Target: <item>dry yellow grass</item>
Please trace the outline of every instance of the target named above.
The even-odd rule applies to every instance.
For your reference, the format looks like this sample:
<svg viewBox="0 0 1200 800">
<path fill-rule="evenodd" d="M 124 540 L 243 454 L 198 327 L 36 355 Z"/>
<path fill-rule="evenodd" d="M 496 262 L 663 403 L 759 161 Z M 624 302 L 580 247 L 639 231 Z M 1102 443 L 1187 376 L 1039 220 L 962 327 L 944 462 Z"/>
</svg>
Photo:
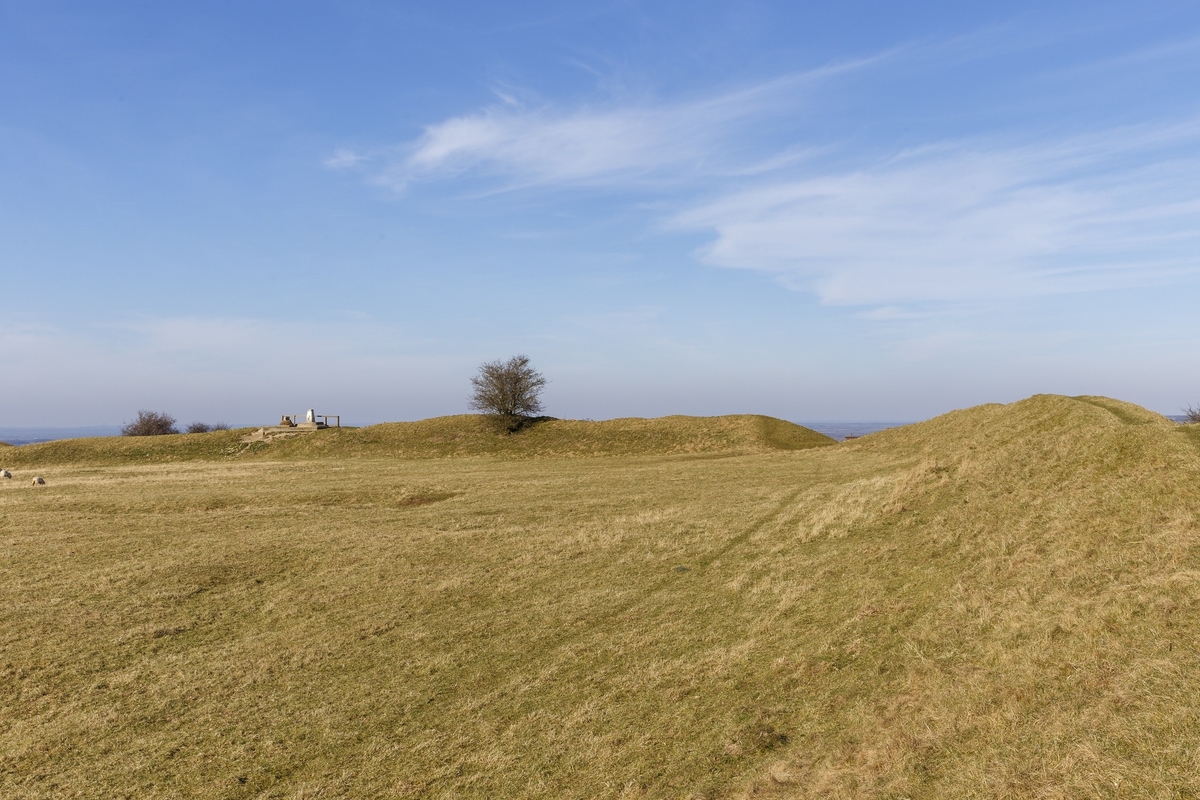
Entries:
<svg viewBox="0 0 1200 800">
<path fill-rule="evenodd" d="M 1039 397 L 1008 406 L 979 407 L 834 447 L 779 451 L 601 457 L 386 458 L 355 451 L 112 466 L 27 461 L 0 493 L 0 797 L 1186 797 L 1200 793 L 1200 479 L 1200 436 L 1141 409 L 1106 399 Z M 35 468 L 50 484 L 35 490 L 20 479 Z"/>
<path fill-rule="evenodd" d="M 103 465 L 197 461 L 240 461 L 333 458 L 439 458 L 490 456 L 495 458 L 580 457 L 685 454 L 742 454 L 804 449 L 835 444 L 832 438 L 789 422 L 760 415 L 732 415 L 717 417 L 673 416 L 653 419 L 629 418 L 597 422 L 549 419 L 534 425 L 518 435 L 497 435 L 495 427 L 480 415 L 458 415 L 412 422 L 380 424 L 363 428 L 337 428 L 265 442 L 241 442 L 252 429 L 183 435 L 63 440 L 5 450 L 6 462 L 16 466 L 66 463 Z"/>
</svg>

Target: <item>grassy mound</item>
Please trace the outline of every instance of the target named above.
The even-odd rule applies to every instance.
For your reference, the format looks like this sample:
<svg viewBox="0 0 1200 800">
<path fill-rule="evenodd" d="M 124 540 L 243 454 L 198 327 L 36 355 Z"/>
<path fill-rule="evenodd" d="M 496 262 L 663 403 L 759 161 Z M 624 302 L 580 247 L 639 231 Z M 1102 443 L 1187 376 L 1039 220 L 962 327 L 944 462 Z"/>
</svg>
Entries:
<svg viewBox="0 0 1200 800">
<path fill-rule="evenodd" d="M 240 437 L 250 431 L 221 431 L 210 433 L 136 437 L 103 437 L 68 439 L 20 446 L 4 451 L 5 462 L 12 467 L 34 467 L 59 464 L 130 464 L 167 463 L 203 460 L 217 460 L 234 456 L 243 449 L 239 442 Z"/>
<path fill-rule="evenodd" d="M 955 411 L 921 423 L 885 430 L 863 439 L 862 444 L 868 447 L 889 447 L 914 453 L 958 452 L 970 447 L 990 449 L 1011 441 L 1031 443 L 1044 436 L 1056 437 L 1110 433 L 1126 426 L 1149 426 L 1157 431 L 1177 433 L 1182 429 L 1178 424 L 1160 415 L 1130 403 L 1099 397 L 1067 397 L 1055 395 L 1037 395 L 1022 401 L 1007 405 L 991 404 Z"/>
<path fill-rule="evenodd" d="M 331 429 L 244 446 L 239 441 L 249 430 L 151 437 L 116 437 L 64 440 L 20 447 L 8 457 L 13 465 L 167 463 L 203 460 L 349 458 L 357 457 L 424 458 L 479 456 L 524 457 L 616 456 L 690 454 L 740 454 L 811 448 L 835 443 L 831 438 L 789 422 L 760 415 L 709 417 L 674 416 L 655 419 L 621 419 L 605 421 L 544 420 L 516 434 L 499 433 L 480 415 L 458 415 L 404 423 L 388 423 L 362 428 Z"/>
<path fill-rule="evenodd" d="M 831 438 L 793 423 L 760 415 L 735 415 L 716 417 L 671 416 L 651 419 L 629 418 L 595 422 L 551 419 L 539 422 L 517 434 L 498 434 L 486 419 L 478 415 L 459 415 L 406 423 L 387 423 L 354 430 L 324 432 L 315 436 L 298 437 L 271 445 L 274 456 L 299 457 L 341 456 L 427 458 L 480 455 L 510 457 L 631 456 L 693 454 L 741 454 L 803 449 L 836 443 Z"/>
<path fill-rule="evenodd" d="M 935 796 L 1094 796 L 1119 785 L 1121 796 L 1149 797 L 1199 786 L 1200 707 L 1192 699 L 1200 689 L 1200 617 L 1200 443 L 1190 431 L 1141 407 L 1105 398 L 1037 396 L 1019 403 L 972 408 L 866 438 L 850 448 L 891 456 L 904 465 L 861 504 L 854 534 L 865 562 L 886 557 L 888 566 L 854 570 L 854 591 L 872 618 L 843 621 L 841 636 L 828 639 L 831 650 L 854 648 L 853 694 L 861 698 L 853 731 L 834 732 L 843 743 L 816 762 L 796 761 L 802 781 L 826 781 L 848 793 L 896 792 Z M 890 689 L 869 688 L 877 674 Z"/>
<path fill-rule="evenodd" d="M 834 447 L 781 451 L 755 418 L 720 418 L 728 458 L 652 457 L 645 451 L 694 452 L 685 422 L 614 420 L 604 446 L 620 441 L 639 458 L 377 458 L 379 452 L 478 453 L 471 431 L 447 419 L 353 431 L 341 454 L 293 452 L 289 459 L 50 467 L 46 487 L 0 486 L 0 721 L 0 796 L 708 798 L 961 797 L 1187 797 L 1200 781 L 1200 442 L 1193 429 L 1107 398 L 1040 396 L 1008 405 L 980 406 Z M 507 454 L 579 453 L 582 433 L 564 445 L 548 422 L 541 444 Z"/>
</svg>

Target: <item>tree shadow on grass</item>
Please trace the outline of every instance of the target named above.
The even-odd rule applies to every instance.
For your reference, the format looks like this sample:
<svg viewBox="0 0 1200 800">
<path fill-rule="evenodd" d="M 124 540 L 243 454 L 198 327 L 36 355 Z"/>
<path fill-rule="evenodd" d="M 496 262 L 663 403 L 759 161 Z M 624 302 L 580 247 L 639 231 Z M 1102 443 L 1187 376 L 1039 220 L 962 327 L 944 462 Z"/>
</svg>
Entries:
<svg viewBox="0 0 1200 800">
<path fill-rule="evenodd" d="M 523 416 L 487 415 L 488 422 L 497 433 L 504 435 L 515 435 L 531 429 L 542 423 L 556 420 L 557 418 L 546 416 L 529 417 Z"/>
</svg>

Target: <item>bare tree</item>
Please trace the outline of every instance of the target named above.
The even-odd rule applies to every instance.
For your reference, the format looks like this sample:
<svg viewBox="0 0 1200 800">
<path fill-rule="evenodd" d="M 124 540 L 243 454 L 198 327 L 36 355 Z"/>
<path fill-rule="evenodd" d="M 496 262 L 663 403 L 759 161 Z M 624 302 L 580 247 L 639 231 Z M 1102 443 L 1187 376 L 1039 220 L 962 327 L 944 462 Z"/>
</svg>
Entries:
<svg viewBox="0 0 1200 800">
<path fill-rule="evenodd" d="M 511 432 L 519 430 L 525 422 L 534 417 L 543 410 L 539 397 L 540 392 L 547 383 L 543 375 L 532 367 L 527 356 L 517 355 L 504 362 L 499 360 L 482 364 L 477 375 L 471 379 L 474 391 L 468 402 L 469 407 L 492 417 Z"/>
<path fill-rule="evenodd" d="M 1183 409 L 1185 418 L 1187 423 L 1200 423 L 1200 407 L 1193 407 L 1189 405 L 1189 406 Z"/>
<path fill-rule="evenodd" d="M 175 434 L 180 433 L 175 426 L 176 420 L 166 413 L 143 410 L 139 410 L 135 420 L 125 425 L 121 430 L 121 434 L 125 436 L 146 436 Z"/>
</svg>

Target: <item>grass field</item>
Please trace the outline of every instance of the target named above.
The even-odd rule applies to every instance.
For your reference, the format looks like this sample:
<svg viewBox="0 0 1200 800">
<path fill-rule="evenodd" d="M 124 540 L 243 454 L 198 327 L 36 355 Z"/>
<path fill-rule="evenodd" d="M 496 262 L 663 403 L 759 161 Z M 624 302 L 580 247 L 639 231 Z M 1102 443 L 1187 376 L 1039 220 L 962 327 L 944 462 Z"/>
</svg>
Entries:
<svg viewBox="0 0 1200 800">
<path fill-rule="evenodd" d="M 17 477 L 0 483 L 0 797 L 40 797 L 695 797 L 1194 797 L 1200 784 L 1200 430 L 1109 399 L 1039 396 L 1012 405 L 979 407 L 842 444 L 765 417 L 545 423 L 515 437 L 496 437 L 469 417 L 329 432 L 248 448 L 231 432 L 141 440 L 90 440 L 0 449 L 0 462 Z"/>
</svg>

